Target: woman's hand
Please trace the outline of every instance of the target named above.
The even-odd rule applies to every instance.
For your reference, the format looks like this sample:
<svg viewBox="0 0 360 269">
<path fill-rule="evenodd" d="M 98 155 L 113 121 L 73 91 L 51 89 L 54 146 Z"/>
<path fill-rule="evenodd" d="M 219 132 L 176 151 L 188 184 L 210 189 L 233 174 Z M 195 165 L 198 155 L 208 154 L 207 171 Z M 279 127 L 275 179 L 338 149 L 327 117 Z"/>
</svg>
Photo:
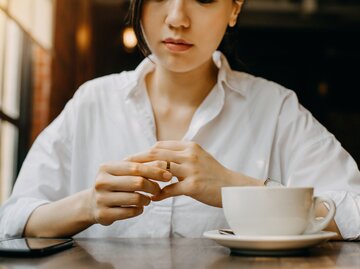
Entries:
<svg viewBox="0 0 360 269">
<path fill-rule="evenodd" d="M 162 161 L 164 169 L 166 166 L 166 162 L 170 162 L 170 172 L 179 179 L 179 182 L 164 187 L 161 192 L 155 195 L 152 199 L 158 201 L 172 196 L 185 195 L 189 196 L 208 205 L 222 207 L 221 198 L 221 187 L 235 185 L 239 185 L 239 178 L 240 174 L 237 174 L 236 183 L 233 182 L 235 173 L 231 171 L 223 166 L 208 153 L 197 144 L 193 142 L 173 141 L 163 141 L 157 143 L 147 152 L 136 154 L 127 158 L 126 160 L 134 162 L 144 163 L 156 161 Z"/>
<path fill-rule="evenodd" d="M 96 182 L 91 192 L 90 213 L 94 223 L 98 223 L 104 225 L 109 225 L 118 220 L 134 217 L 140 215 L 143 211 L 144 206 L 146 206 L 152 201 L 149 195 L 158 195 L 161 190 L 158 184 L 150 179 L 161 181 L 168 181 L 172 178 L 172 174 L 165 170 L 155 166 L 151 166 L 139 163 L 135 163 L 127 161 L 113 163 L 108 163 L 101 165 L 96 178 Z"/>
</svg>

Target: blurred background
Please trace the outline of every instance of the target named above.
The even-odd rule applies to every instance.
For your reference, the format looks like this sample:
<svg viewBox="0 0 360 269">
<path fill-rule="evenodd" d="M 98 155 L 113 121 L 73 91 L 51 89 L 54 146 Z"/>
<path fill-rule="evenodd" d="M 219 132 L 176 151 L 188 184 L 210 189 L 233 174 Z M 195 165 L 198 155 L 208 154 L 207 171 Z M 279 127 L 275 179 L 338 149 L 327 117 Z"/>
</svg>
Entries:
<svg viewBox="0 0 360 269">
<path fill-rule="evenodd" d="M 129 0 L 0 0 L 0 204 L 8 197 L 20 167 L 31 145 L 36 137 L 60 112 L 79 86 L 87 80 L 104 75 L 133 69 L 143 58 L 137 48 L 132 29 L 127 26 L 126 19 Z M 360 0 L 247 0 L 240 19 L 239 44 L 237 48 L 245 71 L 279 83 L 293 90 L 297 93 L 302 104 L 312 112 L 315 117 L 333 133 L 359 164 L 360 160 L 360 102 L 358 97 L 360 70 Z"/>
</svg>

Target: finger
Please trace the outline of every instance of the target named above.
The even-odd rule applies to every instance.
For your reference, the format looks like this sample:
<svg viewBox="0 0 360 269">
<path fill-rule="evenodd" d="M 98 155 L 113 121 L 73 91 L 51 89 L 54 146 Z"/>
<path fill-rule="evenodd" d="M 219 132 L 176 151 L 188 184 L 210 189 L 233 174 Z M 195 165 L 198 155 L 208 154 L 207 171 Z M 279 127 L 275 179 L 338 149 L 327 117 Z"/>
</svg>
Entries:
<svg viewBox="0 0 360 269">
<path fill-rule="evenodd" d="M 95 189 L 99 191 L 104 190 L 115 192 L 128 192 L 141 191 L 155 195 L 159 194 L 161 190 L 158 183 L 142 177 L 126 176 L 116 176 L 108 175 L 101 180 L 98 180 L 95 184 Z"/>
<path fill-rule="evenodd" d="M 172 162 L 170 162 L 170 169 L 167 170 L 172 174 L 172 175 L 176 177 L 180 180 L 183 178 L 185 178 L 187 175 L 186 170 L 186 166 L 183 164 L 179 164 Z"/>
<path fill-rule="evenodd" d="M 128 157 L 126 160 L 132 162 L 144 163 L 159 160 L 164 161 L 168 161 L 177 163 L 181 163 L 185 161 L 186 159 L 183 152 L 181 151 L 176 151 L 165 149 L 155 148 L 151 148 L 149 151 L 138 153 Z"/>
<path fill-rule="evenodd" d="M 184 195 L 186 192 L 186 187 L 184 183 L 185 182 L 179 182 L 167 186 L 163 188 L 161 192 L 157 195 L 150 198 L 154 201 L 158 201 L 163 200 L 170 197 L 176 197 L 174 196 Z"/>
<path fill-rule="evenodd" d="M 126 162 L 110 163 L 104 164 L 100 166 L 100 171 L 116 176 L 139 176 L 165 182 L 170 180 L 172 177 L 171 173 L 165 170 L 158 167 L 146 165 L 139 163 L 124 161 Z"/>
<path fill-rule="evenodd" d="M 106 192 L 106 193 L 100 196 L 97 201 L 99 205 L 106 207 L 111 207 L 130 206 L 141 207 L 149 205 L 151 201 L 150 197 L 134 192 Z"/>
<path fill-rule="evenodd" d="M 130 207 L 126 208 L 120 207 L 112 207 L 114 208 L 109 208 L 103 209 L 98 212 L 95 217 L 96 222 L 103 225 L 109 225 L 113 223 L 114 221 L 126 219 L 134 217 L 139 215 L 143 213 L 143 207 Z"/>
<path fill-rule="evenodd" d="M 185 166 L 183 165 L 172 162 L 170 162 L 170 169 L 166 170 L 168 171 L 174 176 L 179 178 L 179 179 L 183 178 L 187 175 Z M 158 167 L 165 170 L 167 167 L 167 162 L 165 161 L 154 161 L 150 162 L 144 163 L 145 165 L 149 165 Z"/>
<path fill-rule="evenodd" d="M 166 170 L 167 166 L 167 161 L 160 161 L 159 160 L 155 161 L 147 162 L 143 163 L 144 165 L 153 166 L 160 168 L 164 170 Z"/>
</svg>

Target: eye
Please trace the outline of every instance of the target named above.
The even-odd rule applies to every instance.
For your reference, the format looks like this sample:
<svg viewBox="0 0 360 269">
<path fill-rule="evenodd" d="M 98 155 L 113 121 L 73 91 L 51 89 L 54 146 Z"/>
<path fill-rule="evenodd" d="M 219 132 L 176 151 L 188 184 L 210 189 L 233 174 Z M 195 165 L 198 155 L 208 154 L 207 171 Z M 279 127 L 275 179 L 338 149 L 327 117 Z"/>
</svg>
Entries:
<svg viewBox="0 0 360 269">
<path fill-rule="evenodd" d="M 203 4 L 209 4 L 214 2 L 217 0 L 196 0 L 200 3 Z"/>
</svg>

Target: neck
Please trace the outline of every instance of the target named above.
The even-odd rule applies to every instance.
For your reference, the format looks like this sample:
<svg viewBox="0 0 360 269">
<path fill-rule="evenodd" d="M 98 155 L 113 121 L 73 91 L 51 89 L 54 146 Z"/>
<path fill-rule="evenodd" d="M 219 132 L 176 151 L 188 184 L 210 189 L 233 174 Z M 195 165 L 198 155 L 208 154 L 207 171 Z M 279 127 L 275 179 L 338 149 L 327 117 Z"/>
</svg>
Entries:
<svg viewBox="0 0 360 269">
<path fill-rule="evenodd" d="M 178 105 L 185 106 L 198 107 L 212 89 L 216 83 L 218 70 L 211 58 L 210 60 L 195 70 L 181 73 L 168 70 L 159 65 L 157 65 L 154 71 L 147 76 L 146 81 L 150 97 L 152 97 L 158 100 L 161 99 L 165 102 L 174 106 Z"/>
</svg>

